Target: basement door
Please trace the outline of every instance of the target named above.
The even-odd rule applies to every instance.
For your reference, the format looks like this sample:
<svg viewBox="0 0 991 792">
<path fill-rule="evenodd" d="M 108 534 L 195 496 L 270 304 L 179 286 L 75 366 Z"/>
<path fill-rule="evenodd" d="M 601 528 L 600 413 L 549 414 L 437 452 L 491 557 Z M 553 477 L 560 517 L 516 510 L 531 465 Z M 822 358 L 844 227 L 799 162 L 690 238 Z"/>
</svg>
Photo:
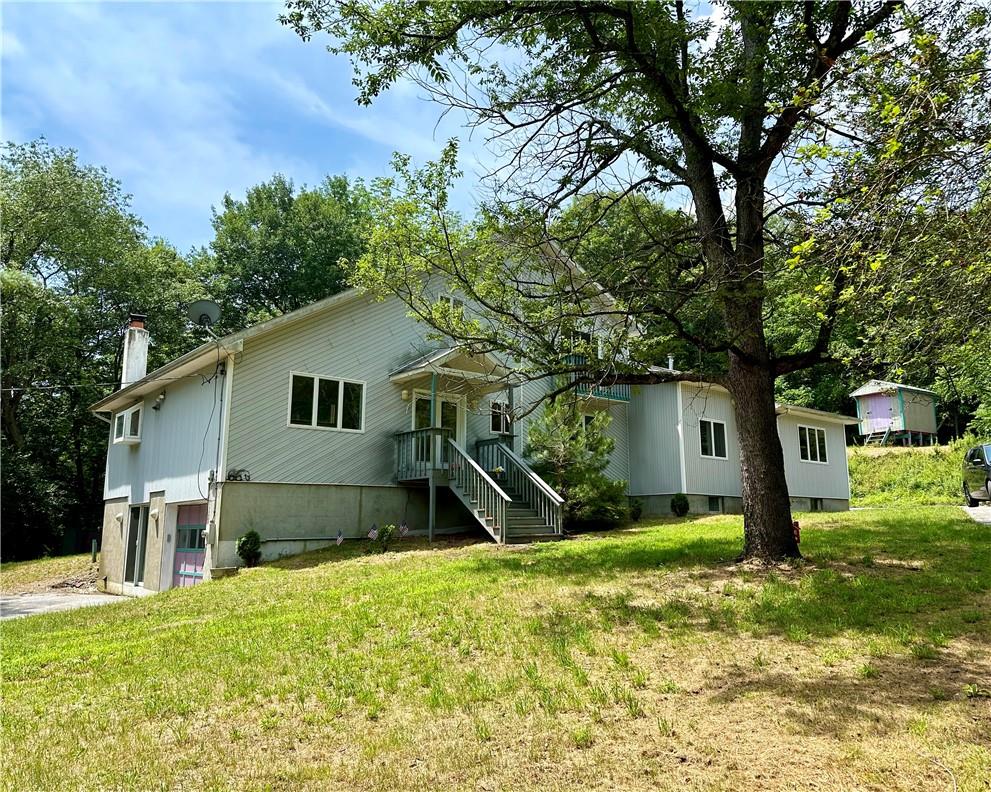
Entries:
<svg viewBox="0 0 991 792">
<path fill-rule="evenodd" d="M 172 587 L 189 587 L 202 581 L 205 561 L 205 540 L 203 534 L 207 521 L 208 507 L 206 503 L 178 506 L 176 542 Z"/>
</svg>

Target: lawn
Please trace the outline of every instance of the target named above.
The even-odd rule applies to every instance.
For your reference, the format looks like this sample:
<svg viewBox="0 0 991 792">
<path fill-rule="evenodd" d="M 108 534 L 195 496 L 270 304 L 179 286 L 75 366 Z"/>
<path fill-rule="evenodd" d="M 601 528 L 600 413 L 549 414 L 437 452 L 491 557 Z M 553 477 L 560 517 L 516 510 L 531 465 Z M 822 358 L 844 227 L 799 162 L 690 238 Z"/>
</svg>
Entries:
<svg viewBox="0 0 991 792">
<path fill-rule="evenodd" d="M 804 563 L 769 570 L 733 564 L 741 541 L 738 517 L 658 522 L 554 544 L 514 549 L 485 544 L 430 548 L 405 539 L 395 552 L 371 556 L 357 543 L 244 572 L 234 578 L 119 604 L 20 620 L 3 625 L 3 780 L 9 789 L 673 789 L 987 790 L 991 769 L 991 533 L 951 507 L 802 515 Z"/>
<path fill-rule="evenodd" d="M 63 556 L 0 564 L 0 594 L 14 594 L 43 591 L 56 587 L 69 589 L 78 588 L 92 589 L 96 579 L 98 568 L 96 564 L 91 563 L 91 553 Z"/>
</svg>

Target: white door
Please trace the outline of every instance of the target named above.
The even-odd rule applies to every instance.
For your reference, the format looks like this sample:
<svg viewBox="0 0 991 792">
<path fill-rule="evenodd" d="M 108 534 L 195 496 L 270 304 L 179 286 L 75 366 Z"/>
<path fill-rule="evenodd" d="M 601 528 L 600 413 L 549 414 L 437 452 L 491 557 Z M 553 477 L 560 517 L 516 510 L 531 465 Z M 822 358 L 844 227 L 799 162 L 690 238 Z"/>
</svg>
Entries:
<svg viewBox="0 0 991 792">
<path fill-rule="evenodd" d="M 465 397 L 439 393 L 437 399 L 439 414 L 437 424 L 442 428 L 451 430 L 455 441 L 463 447 L 465 439 L 466 424 L 465 415 Z M 413 416 L 413 430 L 431 427 L 431 397 L 429 393 L 417 391 L 414 395 Z M 418 443 L 415 452 L 418 461 L 429 461 L 432 451 L 435 455 L 439 449 L 431 447 L 431 443 Z M 446 463 L 448 456 L 446 442 L 441 446 L 440 457 Z"/>
</svg>

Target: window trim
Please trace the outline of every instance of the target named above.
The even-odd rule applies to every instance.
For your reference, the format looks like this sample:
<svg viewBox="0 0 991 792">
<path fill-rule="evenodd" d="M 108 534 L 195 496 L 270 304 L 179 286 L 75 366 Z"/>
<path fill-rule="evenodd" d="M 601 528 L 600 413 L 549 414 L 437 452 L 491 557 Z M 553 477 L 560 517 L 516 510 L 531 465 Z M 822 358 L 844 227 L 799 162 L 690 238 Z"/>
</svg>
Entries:
<svg viewBox="0 0 991 792">
<path fill-rule="evenodd" d="M 121 410 L 114 414 L 111 426 L 112 443 L 116 445 L 134 445 L 140 443 L 144 417 L 143 410 L 143 401 L 124 410 Z M 138 416 L 138 431 L 132 435 L 129 430 L 135 412 Z M 116 429 L 119 419 L 123 419 L 123 432 L 119 436 Z"/>
<path fill-rule="evenodd" d="M 311 373 L 304 371 L 290 370 L 288 384 L 286 426 L 293 429 L 312 430 L 357 434 L 365 433 L 367 396 L 367 385 L 366 381 Z M 357 429 L 347 428 L 339 426 L 316 426 L 317 412 L 317 401 L 319 394 L 319 385 L 314 381 L 313 394 L 313 402 L 311 406 L 311 423 L 307 425 L 292 422 L 292 403 L 293 377 L 310 377 L 315 380 L 331 380 L 339 383 L 338 391 L 337 414 L 339 424 L 343 417 L 343 399 L 344 391 L 343 384 L 348 383 L 361 386 L 362 390 L 361 411 L 361 427 Z"/>
<path fill-rule="evenodd" d="M 510 404 L 508 400 L 494 400 L 490 402 L 489 429 L 490 436 L 504 437 L 513 434 L 513 421 L 510 412 Z M 500 431 L 493 430 L 493 420 L 497 414 L 501 416 L 501 424 L 504 428 Z M 495 409 L 498 404 L 502 409 L 498 411 Z"/>
<path fill-rule="evenodd" d="M 798 424 L 798 455 L 799 461 L 803 463 L 823 465 L 829 465 L 828 438 L 825 428 L 810 425 Z M 801 430 L 821 432 L 823 436 L 824 444 L 826 448 L 826 460 L 812 459 L 806 459 L 802 457 L 801 444 Z M 818 458 L 818 439 L 816 439 L 816 455 Z M 807 437 L 807 447 L 812 448 L 808 444 L 808 434 Z"/>
<path fill-rule="evenodd" d="M 709 418 L 700 418 L 698 423 L 699 427 L 699 454 L 701 458 L 725 461 L 729 460 L 728 434 L 726 430 L 726 422 L 717 419 Z M 715 454 L 716 448 L 714 433 L 714 428 L 712 431 L 711 442 L 712 454 L 705 454 L 702 450 L 702 438 L 703 434 L 702 423 L 707 422 L 711 424 L 719 424 L 723 426 L 724 444 L 725 456 L 719 456 Z"/>
</svg>

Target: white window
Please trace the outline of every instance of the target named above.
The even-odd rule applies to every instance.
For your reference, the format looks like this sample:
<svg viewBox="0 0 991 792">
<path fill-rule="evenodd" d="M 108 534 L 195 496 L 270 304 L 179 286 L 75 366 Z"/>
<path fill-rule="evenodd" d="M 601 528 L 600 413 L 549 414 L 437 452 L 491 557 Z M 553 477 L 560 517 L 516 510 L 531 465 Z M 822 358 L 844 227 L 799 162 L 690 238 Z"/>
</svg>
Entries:
<svg viewBox="0 0 991 792">
<path fill-rule="evenodd" d="M 293 426 L 357 432 L 363 431 L 364 408 L 364 383 L 307 374 L 291 373 L 290 378 L 289 408 L 288 425 Z"/>
<path fill-rule="evenodd" d="M 804 461 L 824 464 L 828 462 L 825 430 L 820 428 L 803 426 L 798 426 L 800 459 Z"/>
<path fill-rule="evenodd" d="M 505 402 L 492 402 L 491 407 L 491 419 L 490 430 L 492 434 L 509 434 L 512 430 L 512 423 L 509 404 Z"/>
<path fill-rule="evenodd" d="M 725 459 L 727 458 L 725 423 L 718 421 L 702 419 L 699 423 L 700 429 L 700 453 L 702 457 Z"/>
<path fill-rule="evenodd" d="M 460 298 L 451 294 L 441 295 L 441 301 L 445 303 L 450 307 L 452 311 L 460 311 L 463 313 L 465 306 L 465 302 Z"/>
<path fill-rule="evenodd" d="M 114 420 L 114 444 L 135 444 L 140 442 L 140 434 L 142 410 L 140 405 L 127 409 L 116 414 Z"/>
</svg>

